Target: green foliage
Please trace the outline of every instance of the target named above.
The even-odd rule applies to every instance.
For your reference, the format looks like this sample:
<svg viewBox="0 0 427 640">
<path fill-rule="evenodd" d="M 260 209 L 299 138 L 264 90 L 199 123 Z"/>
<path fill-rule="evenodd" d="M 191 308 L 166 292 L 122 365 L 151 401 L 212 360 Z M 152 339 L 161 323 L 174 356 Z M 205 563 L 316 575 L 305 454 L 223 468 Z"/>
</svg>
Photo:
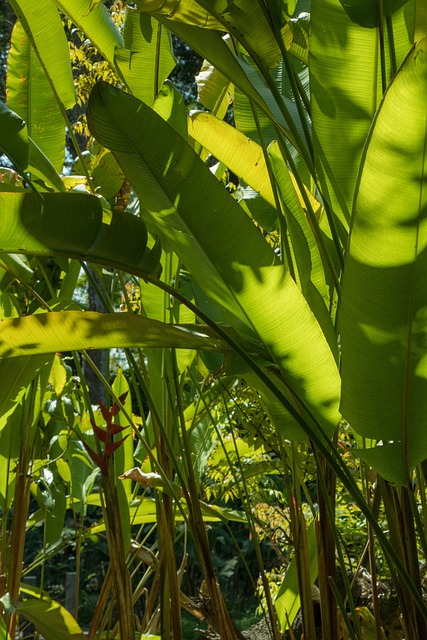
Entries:
<svg viewBox="0 0 427 640">
<path fill-rule="evenodd" d="M 418 1 L 369 3 L 334 0 L 288 2 L 179 0 L 101 3 L 89 0 L 9 0 L 17 18 L 8 48 L 6 104 L 0 103 L 0 146 L 10 165 L 0 171 L 0 379 L 4 392 L 0 398 L 0 595 L 3 606 L 0 635 L 16 638 L 17 611 L 35 624 L 44 637 L 81 637 L 81 628 L 70 614 L 48 597 L 29 599 L 21 583 L 22 571 L 40 570 L 40 589 L 52 563 L 72 545 L 78 572 L 91 543 L 108 542 L 108 565 L 94 605 L 89 638 L 182 637 L 181 608 L 228 640 L 239 640 L 231 602 L 249 594 L 230 590 L 234 579 L 258 596 L 274 640 L 293 623 L 300 606 L 304 637 L 316 637 L 313 593 L 319 594 L 323 636 L 334 640 L 382 637 L 384 621 L 374 588 L 370 608 L 354 600 L 346 571 L 368 562 L 374 583 L 378 574 L 390 576 L 399 598 L 406 638 L 425 638 L 427 613 L 419 568 L 426 555 L 424 398 L 425 334 L 424 284 L 426 40 L 413 44 Z M 197 96 L 182 95 L 167 79 L 177 79 L 171 41 L 197 53 Z M 90 350 L 119 348 L 127 369 L 112 381 L 90 356 Z M 77 300 L 81 266 L 97 291 L 104 312 L 85 311 Z M 98 409 L 91 405 L 82 362 L 96 373 L 108 399 Z M 73 174 L 62 176 L 66 130 L 74 148 Z M 28 543 L 43 531 L 36 553 L 28 558 Z M 205 111 L 187 113 L 188 102 L 202 104 Z"/>
</svg>

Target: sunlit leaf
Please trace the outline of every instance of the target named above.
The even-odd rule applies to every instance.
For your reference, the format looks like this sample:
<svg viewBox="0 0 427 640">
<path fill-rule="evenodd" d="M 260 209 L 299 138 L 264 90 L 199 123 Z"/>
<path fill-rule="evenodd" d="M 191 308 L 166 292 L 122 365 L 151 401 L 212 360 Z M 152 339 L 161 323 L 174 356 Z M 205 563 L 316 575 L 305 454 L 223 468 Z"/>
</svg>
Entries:
<svg viewBox="0 0 427 640">
<path fill-rule="evenodd" d="M 222 162 L 240 178 L 241 178 L 263 197 L 271 205 L 275 207 L 275 203 L 268 172 L 263 153 L 262 147 L 235 128 L 211 114 L 203 112 L 198 112 L 189 117 L 189 135 L 212 153 L 214 157 Z"/>
<path fill-rule="evenodd" d="M 373 28 L 379 26 L 379 4 L 370 0 L 339 0 L 351 20 L 363 27 Z M 383 17 L 389 17 L 405 4 L 409 1 L 407 0 L 382 0 L 382 13 Z"/>
<path fill-rule="evenodd" d="M 293 623 L 297 614 L 300 609 L 300 599 L 298 581 L 297 559 L 294 557 L 287 569 L 275 600 L 275 607 L 280 625 L 281 629 L 288 629 Z M 317 563 L 315 540 L 315 532 L 314 521 L 307 528 L 308 547 L 309 553 L 308 563 L 310 568 L 310 576 L 313 585 L 317 577 L 318 568 Z"/>
<path fill-rule="evenodd" d="M 72 615 L 61 605 L 57 602 L 51 599 L 44 592 L 42 598 L 40 597 L 41 593 L 38 588 L 22 584 L 20 590 L 21 594 L 34 596 L 32 598 L 20 601 L 16 606 L 16 610 L 27 620 L 35 625 L 39 633 L 47 640 L 58 640 L 59 637 L 64 640 L 85 640 L 86 636 L 83 633 L 80 627 Z"/>
<path fill-rule="evenodd" d="M 117 47 L 115 51 L 115 62 L 121 71 L 131 92 L 140 99 L 151 106 L 160 88 L 175 66 L 175 62 L 172 54 L 170 34 L 159 22 L 146 13 L 141 13 L 127 6 L 123 32 L 124 48 Z"/>
<path fill-rule="evenodd" d="M 64 388 L 66 381 L 67 377 L 67 373 L 64 365 L 61 359 L 58 355 L 55 355 L 50 374 L 49 379 L 49 383 L 52 385 L 53 389 L 57 395 L 61 394 Z"/>
<path fill-rule="evenodd" d="M 325 271 L 314 235 L 301 202 L 301 198 L 298 194 L 293 176 L 289 172 L 278 145 L 275 141 L 268 146 L 268 154 L 272 170 L 282 202 L 283 212 L 288 230 L 300 283 L 301 289 L 312 310 L 321 326 L 331 348 L 337 358 L 335 329 L 332 324 L 328 307 L 329 301 L 325 278 Z M 313 196 L 310 200 L 314 203 Z"/>
<path fill-rule="evenodd" d="M 144 218 L 171 245 L 209 297 L 222 307 L 236 330 L 250 342 L 263 342 L 298 397 L 309 405 L 321 421 L 326 431 L 332 434 L 338 421 L 339 376 L 334 359 L 321 330 L 295 283 L 248 217 L 183 139 L 150 109 L 133 97 L 104 83 L 99 83 L 92 92 L 89 103 L 88 120 L 92 132 L 101 143 L 112 150 L 139 196 Z M 314 359 L 317 367 L 310 366 Z"/>
<path fill-rule="evenodd" d="M 8 106 L 0 101 L 0 149 L 5 153 L 21 174 L 26 171 L 30 170 L 33 176 L 40 177 L 50 185 L 57 191 L 65 191 L 65 186 L 57 172 L 52 164 L 35 142 L 28 135 L 28 130 L 25 121 L 16 113 L 10 110 Z M 0 183 L 1 190 L 7 192 L 15 191 L 16 192 L 23 190 L 5 181 Z"/>
<path fill-rule="evenodd" d="M 354 205 L 354 221 L 344 271 L 341 319 L 343 394 L 342 405 L 343 414 L 358 433 L 367 437 L 401 444 L 394 465 L 396 481 L 400 481 L 418 462 L 427 458 L 427 435 L 425 430 L 427 362 L 425 354 L 427 281 L 427 238 L 426 231 L 427 197 L 425 175 L 427 128 L 425 107 L 427 99 L 427 40 L 424 39 L 414 47 L 386 94 L 369 136 Z M 379 457 L 377 469 L 381 472 L 382 465 Z"/>
<path fill-rule="evenodd" d="M 8 57 L 7 78 L 7 102 L 9 107 L 21 116 L 26 123 L 28 134 L 48 158 L 58 172 L 62 172 L 64 161 L 65 137 L 65 124 L 47 76 L 20 21 L 17 21 L 12 32 L 11 45 Z"/>
<path fill-rule="evenodd" d="M 251 0 L 238 0 L 231 2 L 225 2 L 221 0 L 213 2 L 195 2 L 191 0 L 168 0 L 164 1 L 150 0 L 151 1 L 141 0 L 136 4 L 140 10 L 148 11 L 156 15 L 165 15 L 175 21 L 206 29 L 215 29 L 228 32 L 256 50 L 258 55 L 268 67 L 273 67 L 278 64 L 280 57 L 280 47 L 276 41 L 268 19 L 274 20 L 280 29 L 284 24 L 287 17 L 282 3 L 279 11 L 278 5 L 274 6 L 273 16 L 266 16 L 260 4 Z"/>
<path fill-rule="evenodd" d="M 95 196 L 84 193 L 48 193 L 38 196 L 28 191 L 20 193 L 0 193 L 0 206 L 2 213 L 2 224 L 0 228 L 0 252 L 9 253 L 26 253 L 32 255 L 59 256 L 86 260 L 114 266 L 120 269 L 138 272 L 142 271 L 149 272 L 155 270 L 159 257 L 159 245 L 150 250 L 146 249 L 147 235 L 145 226 L 139 218 L 130 214 L 117 211 L 113 213 L 109 224 L 104 222 L 101 200 Z"/>
<path fill-rule="evenodd" d="M 114 392 L 121 400 L 125 411 L 119 410 L 114 420 L 114 425 L 120 425 L 121 430 L 115 439 L 122 438 L 122 445 L 115 451 L 114 458 L 115 473 L 119 475 L 123 473 L 134 465 L 134 459 L 133 455 L 134 451 L 133 428 L 125 414 L 132 416 L 132 399 L 128 382 L 122 370 L 119 369 L 112 386 Z M 132 495 L 132 483 L 129 481 L 122 481 L 117 488 L 123 538 L 126 552 L 128 552 L 131 538 L 130 527 L 130 513 L 129 509 Z"/>
<path fill-rule="evenodd" d="M 59 12 L 52 0 L 39 0 L 36 4 L 31 0 L 10 0 L 10 4 L 20 19 L 33 45 L 52 87 L 65 108 L 71 108 L 75 103 L 75 93 L 68 45 Z"/>
<path fill-rule="evenodd" d="M 106 7 L 100 2 L 94 6 L 90 0 L 54 0 L 63 13 L 67 15 L 85 34 L 99 51 L 114 68 L 114 58 L 116 47 L 123 47 L 123 41 L 118 29 L 111 17 Z"/>
<path fill-rule="evenodd" d="M 337 217 L 338 232 L 341 225 L 348 230 L 355 187 L 364 143 L 382 94 L 381 63 L 377 30 L 365 29 L 352 22 L 338 0 L 316 0 L 312 5 L 310 28 L 310 56 L 311 108 L 314 135 L 313 140 L 316 169 L 320 180 L 323 194 L 331 204 Z M 395 71 L 391 62 L 395 56 L 397 65 L 401 64 L 410 49 L 413 35 L 414 0 L 410 0 L 393 18 L 393 43 L 389 42 L 388 34 L 385 29 L 385 48 L 386 82 L 388 83 Z M 346 241 L 344 232 L 342 238 L 344 245 Z"/>
<path fill-rule="evenodd" d="M 9 109 L 4 103 L 0 102 L 0 150 L 7 155 L 18 170 L 22 173 L 27 169 L 29 160 L 28 132 L 24 121 L 19 115 Z"/>
<path fill-rule="evenodd" d="M 166 347 L 214 350 L 225 349 L 224 344 L 198 325 L 172 325 L 126 313 L 104 314 L 95 312 L 63 311 L 28 316 L 0 322 L 0 357 L 7 358 L 28 355 L 86 349 L 99 349 L 113 347 L 130 347 L 134 346 L 159 348 Z"/>
<path fill-rule="evenodd" d="M 230 97 L 229 93 L 232 93 L 233 89 L 228 79 L 219 71 L 215 67 L 205 60 L 198 74 L 195 79 L 197 84 L 198 94 L 198 102 L 212 112 L 221 120 L 224 116 L 230 103 Z"/>
</svg>

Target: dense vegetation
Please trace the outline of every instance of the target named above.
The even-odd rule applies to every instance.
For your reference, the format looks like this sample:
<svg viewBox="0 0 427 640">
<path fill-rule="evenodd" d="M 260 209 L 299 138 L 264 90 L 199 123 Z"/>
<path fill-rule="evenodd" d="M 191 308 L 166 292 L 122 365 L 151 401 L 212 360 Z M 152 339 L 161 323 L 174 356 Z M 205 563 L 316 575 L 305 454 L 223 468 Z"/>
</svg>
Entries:
<svg viewBox="0 0 427 640">
<path fill-rule="evenodd" d="M 28 622 L 47 640 L 219 637 L 223 640 L 269 638 L 415 640 L 427 637 L 425 583 L 427 503 L 426 354 L 426 190 L 427 18 L 422 1 L 296 0 L 140 0 L 131 3 L 78 0 L 11 0 L 1 11 L 0 63 L 7 73 L 0 107 L 0 147 L 5 162 L 0 171 L 0 604 L 0 639 L 16 638 Z M 65 574 L 76 572 L 77 596 L 65 609 Z"/>
</svg>

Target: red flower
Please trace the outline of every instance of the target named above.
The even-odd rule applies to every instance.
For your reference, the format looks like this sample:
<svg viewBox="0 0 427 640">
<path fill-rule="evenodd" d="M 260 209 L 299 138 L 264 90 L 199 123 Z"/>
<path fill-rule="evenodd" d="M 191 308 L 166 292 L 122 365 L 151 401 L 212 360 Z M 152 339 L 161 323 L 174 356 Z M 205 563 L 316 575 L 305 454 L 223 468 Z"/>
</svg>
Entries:
<svg viewBox="0 0 427 640">
<path fill-rule="evenodd" d="M 123 431 L 126 428 L 112 422 L 120 410 L 120 406 L 115 402 L 110 409 L 107 409 L 102 402 L 98 402 L 101 412 L 106 424 L 105 428 L 97 426 L 92 419 L 91 422 L 95 435 L 105 446 L 102 455 L 96 452 L 84 442 L 83 443 L 92 460 L 100 469 L 104 475 L 108 475 L 108 458 L 118 449 L 128 436 L 116 441 L 113 439 L 115 435 Z M 128 391 L 118 398 L 120 403 L 124 404 Z"/>
</svg>

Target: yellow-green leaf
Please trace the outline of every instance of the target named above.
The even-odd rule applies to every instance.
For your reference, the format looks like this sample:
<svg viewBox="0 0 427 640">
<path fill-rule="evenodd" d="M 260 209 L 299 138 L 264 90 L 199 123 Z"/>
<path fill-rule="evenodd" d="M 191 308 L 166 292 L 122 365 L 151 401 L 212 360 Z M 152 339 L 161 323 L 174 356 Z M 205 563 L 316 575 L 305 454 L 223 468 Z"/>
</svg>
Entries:
<svg viewBox="0 0 427 640">
<path fill-rule="evenodd" d="M 48 158 L 58 172 L 62 172 L 64 161 L 65 137 L 65 124 L 48 78 L 20 21 L 17 21 L 13 29 L 7 67 L 7 103 L 9 107 L 21 116 L 26 123 L 29 135 Z"/>
<path fill-rule="evenodd" d="M 172 325 L 126 313 L 105 313 L 73 311 L 63 311 L 40 314 L 0 321 L 0 358 L 7 358 L 28 355 L 87 349 L 99 349 L 113 347 L 166 347 L 221 350 L 226 348 L 224 343 L 211 335 L 207 330 L 198 325 Z"/>
<path fill-rule="evenodd" d="M 55 355 L 49 377 L 49 382 L 57 395 L 60 395 L 65 385 L 67 377 L 67 373 L 64 365 L 61 359 L 58 355 Z"/>
<path fill-rule="evenodd" d="M 58 10 L 52 0 L 39 0 L 35 2 L 31 0 L 9 0 L 12 7 L 21 20 L 37 54 L 54 91 L 65 108 L 70 108 L 74 105 L 76 100 L 68 44 Z"/>
<path fill-rule="evenodd" d="M 61 605 L 57 602 L 51 599 L 44 592 L 42 597 L 39 589 L 22 584 L 20 590 L 21 594 L 27 594 L 33 596 L 32 598 L 20 601 L 16 606 L 16 610 L 26 619 L 35 625 L 39 633 L 47 640 L 59 640 L 85 640 L 86 636 L 83 633 L 80 627 L 72 615 Z"/>
<path fill-rule="evenodd" d="M 400 482 L 419 461 L 427 459 L 427 365 L 426 348 L 427 322 L 427 195 L 425 170 L 427 159 L 427 121 L 426 114 L 427 92 L 427 38 L 416 45 L 395 77 L 385 96 L 369 136 L 354 205 L 352 230 L 344 270 L 341 314 L 342 368 L 343 386 L 342 413 L 361 436 L 394 443 L 398 451 L 394 457 L 378 456 L 377 467 L 379 472 Z"/>
</svg>

